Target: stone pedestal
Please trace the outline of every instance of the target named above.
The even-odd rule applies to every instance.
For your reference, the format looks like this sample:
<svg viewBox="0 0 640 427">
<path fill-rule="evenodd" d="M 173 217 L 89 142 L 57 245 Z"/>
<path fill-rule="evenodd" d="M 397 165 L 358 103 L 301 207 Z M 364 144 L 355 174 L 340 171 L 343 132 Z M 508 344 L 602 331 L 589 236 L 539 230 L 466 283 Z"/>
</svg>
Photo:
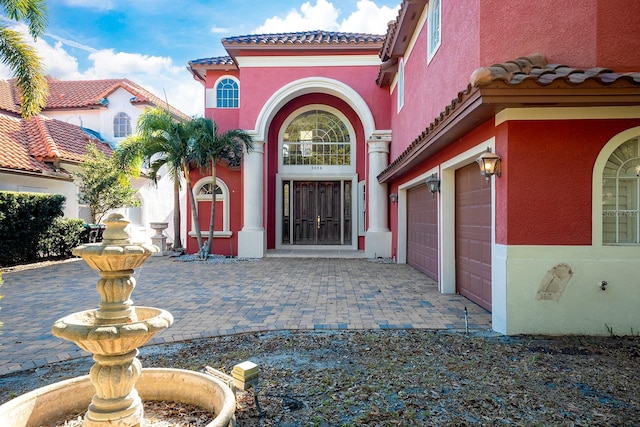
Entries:
<svg viewBox="0 0 640 427">
<path fill-rule="evenodd" d="M 163 233 L 164 230 L 168 228 L 168 223 L 164 222 L 154 222 L 150 223 L 150 228 L 152 228 L 157 233 L 151 237 L 152 244 L 158 248 L 158 252 L 151 255 L 153 256 L 162 256 L 166 254 L 167 248 L 166 242 L 167 238 Z"/>
<path fill-rule="evenodd" d="M 96 286 L 100 299 L 99 308 L 71 314 L 53 323 L 52 332 L 55 336 L 74 342 L 81 348 L 93 354 L 95 363 L 90 372 L 90 376 L 95 392 L 84 419 L 84 427 L 125 427 L 140 426 L 143 420 L 143 407 L 135 385 L 141 373 L 141 363 L 137 358 L 138 348 L 150 340 L 154 334 L 168 328 L 174 320 L 169 312 L 158 308 L 133 306 L 130 296 L 135 287 L 134 269 L 140 266 L 157 249 L 151 246 L 131 244 L 130 235 L 124 230 L 129 223 L 122 215 L 113 214 L 105 221 L 107 225 L 102 243 L 83 245 L 74 249 L 73 254 L 82 257 L 92 269 L 99 270 L 100 278 Z"/>
</svg>

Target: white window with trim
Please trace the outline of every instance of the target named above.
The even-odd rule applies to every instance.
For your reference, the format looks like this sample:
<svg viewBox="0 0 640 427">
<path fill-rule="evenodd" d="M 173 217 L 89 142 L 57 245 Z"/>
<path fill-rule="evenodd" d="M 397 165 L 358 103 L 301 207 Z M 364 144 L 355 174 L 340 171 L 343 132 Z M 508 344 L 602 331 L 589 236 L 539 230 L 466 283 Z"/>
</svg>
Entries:
<svg viewBox="0 0 640 427">
<path fill-rule="evenodd" d="M 215 224 L 222 224 L 214 226 L 214 238 L 230 238 L 233 234 L 230 230 L 230 218 L 229 191 L 227 186 L 223 180 L 217 177 L 215 189 L 213 184 L 212 177 L 208 176 L 203 178 L 196 182 L 193 186 L 200 224 L 207 224 L 207 227 L 201 227 L 201 231 L 203 239 L 207 239 L 209 232 L 208 227 L 211 209 L 212 196 L 215 190 L 216 209 L 215 212 Z M 191 222 L 191 230 L 188 235 L 196 238 L 195 225 L 192 217 Z"/>
<path fill-rule="evenodd" d="M 603 171 L 602 196 L 602 213 L 603 245 L 640 245 L 640 136 L 626 141 L 613 151 L 609 157 Z"/>
<path fill-rule="evenodd" d="M 222 108 L 229 109 L 234 108 L 239 108 L 239 81 L 236 79 L 228 76 L 219 80 L 216 84 L 216 108 Z"/>
<path fill-rule="evenodd" d="M 441 42 L 441 0 L 431 0 L 428 7 L 427 28 L 428 33 L 427 40 L 427 59 L 429 63 L 440 46 Z"/>
<path fill-rule="evenodd" d="M 131 117 L 127 114 L 123 112 L 119 112 L 114 116 L 113 123 L 113 130 L 115 138 L 123 138 L 129 136 L 132 132 Z"/>
<path fill-rule="evenodd" d="M 400 58 L 398 66 L 398 74 L 396 90 L 397 94 L 397 112 L 399 113 L 404 105 L 404 97 L 405 91 L 404 87 L 405 77 L 404 69 L 405 65 L 404 58 Z"/>
</svg>

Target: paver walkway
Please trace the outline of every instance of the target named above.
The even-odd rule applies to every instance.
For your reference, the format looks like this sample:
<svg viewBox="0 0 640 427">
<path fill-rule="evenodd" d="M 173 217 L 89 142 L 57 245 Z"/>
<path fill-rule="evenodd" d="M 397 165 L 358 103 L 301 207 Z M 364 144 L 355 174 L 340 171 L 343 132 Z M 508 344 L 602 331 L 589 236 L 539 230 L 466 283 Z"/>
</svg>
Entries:
<svg viewBox="0 0 640 427">
<path fill-rule="evenodd" d="M 432 281 L 408 265 L 378 263 L 363 259 L 272 258 L 224 264 L 179 261 L 168 257 L 151 257 L 135 274 L 137 285 L 132 295 L 135 305 L 163 308 L 171 312 L 176 322 L 168 329 L 155 336 L 149 344 L 170 342 L 255 331 L 290 329 L 372 329 L 395 328 L 465 329 L 464 308 L 467 306 L 469 330 L 490 330 L 490 314 L 460 295 L 442 295 Z M 88 355 L 73 344 L 51 335 L 51 327 L 56 320 L 74 312 L 96 308 L 100 299 L 94 287 L 100 276 L 79 260 L 36 269 L 4 273 L 4 284 L 0 289 L 4 297 L 0 302 L 0 319 L 4 324 L 0 329 L 0 375 Z"/>
</svg>

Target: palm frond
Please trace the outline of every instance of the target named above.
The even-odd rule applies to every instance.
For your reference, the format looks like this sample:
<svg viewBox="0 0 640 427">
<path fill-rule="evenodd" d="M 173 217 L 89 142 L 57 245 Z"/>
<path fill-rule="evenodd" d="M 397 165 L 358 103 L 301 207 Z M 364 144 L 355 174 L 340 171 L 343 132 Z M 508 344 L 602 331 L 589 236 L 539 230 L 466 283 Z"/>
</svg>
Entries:
<svg viewBox="0 0 640 427">
<path fill-rule="evenodd" d="M 45 105 L 48 92 L 48 84 L 44 74 L 44 68 L 39 57 L 37 55 L 35 48 L 25 42 L 22 36 L 19 32 L 4 27 L 0 27 L 0 56 L 3 63 L 8 66 L 12 73 L 16 78 L 18 87 L 21 93 L 21 113 L 23 117 L 28 118 L 39 113 Z"/>
</svg>

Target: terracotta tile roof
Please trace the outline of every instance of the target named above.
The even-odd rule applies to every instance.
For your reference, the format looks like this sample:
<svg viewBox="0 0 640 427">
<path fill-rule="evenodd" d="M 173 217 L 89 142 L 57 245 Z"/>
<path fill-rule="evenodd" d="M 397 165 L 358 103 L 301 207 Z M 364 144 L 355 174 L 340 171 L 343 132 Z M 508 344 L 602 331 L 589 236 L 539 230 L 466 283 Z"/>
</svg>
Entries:
<svg viewBox="0 0 640 427">
<path fill-rule="evenodd" d="M 594 68 L 583 70 L 556 64 L 547 64 L 544 54 L 535 54 L 511 61 L 477 69 L 472 73 L 469 85 L 454 98 L 423 132 L 377 177 L 380 182 L 388 182 L 404 174 L 421 162 L 463 136 L 481 123 L 492 118 L 501 110 L 511 107 L 537 107 L 548 105 L 555 107 L 572 106 L 587 106 L 640 105 L 640 72 L 628 73 L 616 73 L 606 68 Z"/>
<path fill-rule="evenodd" d="M 132 104 L 146 104 L 165 108 L 178 118 L 189 120 L 188 116 L 137 84 L 127 79 L 80 80 L 74 81 L 58 80 L 48 76 L 49 94 L 45 110 L 84 108 L 107 108 L 101 104 L 100 100 L 106 97 L 119 88 L 123 88 L 132 94 L 136 99 Z M 15 78 L 8 81 L 11 88 L 14 108 L 19 109 L 19 101 Z M 2 89 L 0 85 L 0 103 L 4 99 Z"/>
<path fill-rule="evenodd" d="M 547 64 L 545 54 L 536 54 L 514 60 L 476 69 L 472 74 L 470 80 L 471 85 L 475 87 L 489 86 L 499 81 L 515 86 L 531 83 L 541 87 L 547 86 L 559 81 L 571 85 L 579 85 L 589 81 L 604 86 L 624 80 L 640 85 L 640 72 L 628 73 L 616 73 L 611 69 L 599 67 L 582 70 L 559 64 Z"/>
<path fill-rule="evenodd" d="M 19 105 L 16 104 L 14 95 L 13 93 L 14 89 L 12 85 L 8 81 L 4 80 L 0 80 L 0 110 L 16 114 L 20 113 L 19 109 Z"/>
<path fill-rule="evenodd" d="M 86 152 L 86 146 L 93 141 L 99 149 L 109 157 L 113 152 L 109 145 L 103 142 L 86 132 L 80 127 L 57 120 L 38 116 L 34 117 L 27 121 L 23 119 L 0 114 L 0 169 L 22 172 L 48 175 L 55 174 L 59 177 L 69 178 L 69 174 L 58 168 L 61 162 L 81 163 Z"/>
<path fill-rule="evenodd" d="M 215 57 L 198 59 L 194 60 L 188 62 L 189 65 L 228 65 L 235 66 L 234 62 L 230 56 L 222 56 L 218 57 Z"/>
<path fill-rule="evenodd" d="M 286 33 L 268 34 L 245 35 L 226 38 L 222 39 L 222 44 L 226 47 L 233 45 L 337 45 L 355 44 L 380 45 L 384 40 L 384 35 L 377 35 L 358 33 L 332 32 L 327 31 L 318 30 L 312 31 Z"/>
</svg>

